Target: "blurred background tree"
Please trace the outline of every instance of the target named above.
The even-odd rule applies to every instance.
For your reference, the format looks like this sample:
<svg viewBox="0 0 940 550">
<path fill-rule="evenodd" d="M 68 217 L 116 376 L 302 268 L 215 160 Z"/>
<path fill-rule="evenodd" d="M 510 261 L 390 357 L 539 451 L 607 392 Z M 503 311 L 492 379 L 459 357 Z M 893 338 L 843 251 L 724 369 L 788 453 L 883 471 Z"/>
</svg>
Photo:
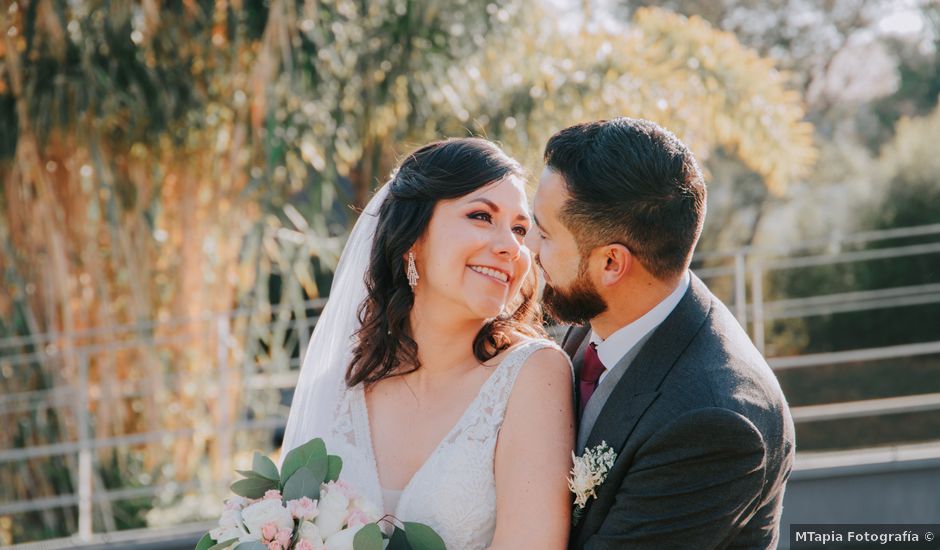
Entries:
<svg viewBox="0 0 940 550">
<path fill-rule="evenodd" d="M 802 91 L 820 157 L 813 170 L 778 194 L 768 193 L 761 176 L 721 149 L 705 161 L 710 172 L 709 217 L 701 249 L 729 248 L 750 244 L 784 249 L 806 238 L 939 223 L 940 166 L 933 150 L 940 136 L 936 113 L 940 88 L 940 5 L 931 0 L 826 0 L 821 2 L 800 0 L 722 0 L 715 2 L 621 0 L 612 2 L 612 10 L 625 18 L 652 4 L 691 16 L 698 16 L 735 35 L 739 41 L 789 71 L 791 86 Z M 778 321 L 767 329 L 769 355 L 788 355 L 934 341 L 940 310 L 935 304 L 913 304 L 860 312 L 850 312 Z M 792 405 L 809 405 L 940 391 L 940 364 L 935 356 L 918 357 L 780 372 L 779 376 Z M 935 253 L 918 256 L 780 271 L 767 279 L 765 291 L 769 300 L 940 283 L 940 259 Z M 940 428 L 940 414 L 926 413 L 806 424 L 798 427 L 801 450 L 839 449 L 931 440 Z M 924 239 L 889 240 L 856 248 L 861 250 L 922 243 Z"/>
<path fill-rule="evenodd" d="M 849 232 L 878 230 L 940 224 L 940 157 L 934 152 L 940 136 L 940 106 L 926 117 L 902 117 L 872 166 L 873 193 L 856 197 L 843 197 L 857 214 L 850 218 Z M 940 319 L 940 304 L 914 300 L 899 300 L 895 306 L 859 312 L 845 312 L 776 321 L 770 329 L 777 355 L 839 351 L 935 341 Z M 819 367 L 806 371 L 782 371 L 779 376 L 792 405 L 808 405 L 940 392 L 940 359 L 935 355 L 920 356 Z M 933 253 L 780 271 L 769 277 L 772 295 L 789 298 L 918 286 L 925 288 L 940 284 L 940 254 Z M 933 440 L 940 429 L 940 415 L 935 411 L 928 413 L 880 416 L 855 419 L 845 422 L 810 423 L 799 430 L 802 449 L 837 449 Z M 928 236 L 883 240 L 850 250 L 876 250 L 899 245 L 910 246 L 936 242 Z"/>
<path fill-rule="evenodd" d="M 653 118 L 678 133 L 713 170 L 726 161 L 748 176 L 755 197 L 782 197 L 814 161 L 813 137 L 795 80 L 767 58 L 703 19 L 645 7 L 617 20 L 582 4 L 567 18 L 556 5 L 529 0 L 496 3 L 468 0 L 447 4 L 406 1 L 167 0 L 113 1 L 21 0 L 7 3 L 0 15 L 0 248 L 0 336 L 57 335 L 45 347 L 28 340 L 1 353 L 35 355 L 28 364 L 2 367 L 3 392 L 41 391 L 78 382 L 84 364 L 88 371 L 96 437 L 193 428 L 194 437 L 97 452 L 96 483 L 105 488 L 144 486 L 164 480 L 188 481 L 207 471 L 229 476 L 233 453 L 264 444 L 264 433 L 240 442 L 213 429 L 219 423 L 284 414 L 278 399 L 249 393 L 238 381 L 256 371 L 289 371 L 303 338 L 287 326 L 312 314 L 308 300 L 327 293 L 332 268 L 357 211 L 403 153 L 431 139 L 476 133 L 499 141 L 537 174 L 543 142 L 556 130 L 582 120 L 627 115 Z M 76 467 L 69 456 L 0 466 L 1 500 L 73 493 Z M 3 449 L 74 440 L 75 420 L 51 410 L 6 413 Z M 17 541 L 74 531 L 74 507 L 15 522 L 13 536 Z M 96 520 L 108 529 L 143 525 L 148 500 L 101 511 Z M 221 333 L 218 316 L 240 310 Z M 88 352 L 91 344 L 106 345 L 104 352 Z M 101 335 L 91 329 L 124 326 Z"/>
</svg>

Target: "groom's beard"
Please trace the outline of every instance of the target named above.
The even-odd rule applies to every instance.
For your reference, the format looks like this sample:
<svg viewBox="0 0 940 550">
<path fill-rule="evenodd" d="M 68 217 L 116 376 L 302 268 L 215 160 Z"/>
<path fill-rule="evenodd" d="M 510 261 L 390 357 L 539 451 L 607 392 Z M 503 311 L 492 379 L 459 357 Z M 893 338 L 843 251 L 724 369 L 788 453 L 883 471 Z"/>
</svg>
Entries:
<svg viewBox="0 0 940 550">
<path fill-rule="evenodd" d="M 578 277 L 567 289 L 558 288 L 546 283 L 543 290 L 542 301 L 546 312 L 557 321 L 568 324 L 583 325 L 607 310 L 607 304 L 599 294 L 587 275 L 586 269 L 580 269 Z"/>
</svg>

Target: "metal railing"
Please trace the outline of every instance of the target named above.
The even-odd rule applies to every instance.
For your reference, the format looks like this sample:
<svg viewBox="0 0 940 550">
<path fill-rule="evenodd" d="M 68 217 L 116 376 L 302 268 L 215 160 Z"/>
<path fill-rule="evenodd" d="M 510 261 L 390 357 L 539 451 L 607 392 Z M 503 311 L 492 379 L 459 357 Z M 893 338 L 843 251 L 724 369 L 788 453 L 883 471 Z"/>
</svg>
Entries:
<svg viewBox="0 0 940 550">
<path fill-rule="evenodd" d="M 99 437 L 92 430 L 92 407 L 109 399 L 138 397 L 149 391 L 145 381 L 116 385 L 96 395 L 89 381 L 91 361 L 98 354 L 139 347 L 156 350 L 162 346 L 181 346 L 192 342 L 193 330 L 182 336 L 154 337 L 155 329 L 186 328 L 198 324 L 203 327 L 202 338 L 211 337 L 217 347 L 211 371 L 218 374 L 216 394 L 225 400 L 232 372 L 240 372 L 239 387 L 242 391 L 289 391 L 296 383 L 301 358 L 293 356 L 272 367 L 257 363 L 232 365 L 233 323 L 238 317 L 253 314 L 250 310 L 240 310 L 196 318 L 155 321 L 77 331 L 0 339 L 0 368 L 11 369 L 35 363 L 76 368 L 75 384 L 0 395 L 0 415 L 55 409 L 73 416 L 75 438 L 42 445 L 0 449 L 0 466 L 62 455 L 75 461 L 75 493 L 0 503 L 0 517 L 64 507 L 77 507 L 78 526 L 74 541 L 92 541 L 94 508 L 119 500 L 207 490 L 198 482 L 169 482 L 143 487 L 106 490 L 95 479 L 95 454 L 98 450 L 145 444 L 158 444 L 196 436 L 209 439 L 231 438 L 235 433 L 283 428 L 286 419 L 282 414 L 257 419 L 238 412 L 235 421 L 204 422 L 178 429 Z M 765 332 L 767 321 L 925 304 L 940 303 L 940 281 L 872 290 L 858 290 L 799 298 L 767 299 L 764 287 L 765 276 L 774 271 L 894 258 L 940 254 L 940 224 L 871 232 L 813 240 L 781 248 L 743 248 L 735 251 L 697 254 L 693 265 L 696 273 L 707 281 L 731 276 L 727 303 L 762 352 L 766 350 Z M 940 410 L 940 392 L 927 394 L 795 407 L 791 409 L 796 423 Z M 919 356 L 940 355 L 940 341 L 771 358 L 769 364 L 777 371 Z M 300 350 L 305 350 L 315 317 L 291 321 L 289 328 L 298 334 Z M 904 238 L 937 239 L 933 242 L 899 245 L 868 250 L 850 250 L 854 247 Z M 213 488 L 225 483 L 227 473 L 208 482 Z M 323 300 L 305 304 L 312 309 L 322 308 Z M 852 453 L 843 454 L 846 465 L 853 463 Z M 25 346 L 32 348 L 29 352 L 13 353 Z M 827 468 L 839 461 L 829 456 Z M 862 450 L 858 453 L 878 454 L 873 450 Z"/>
</svg>

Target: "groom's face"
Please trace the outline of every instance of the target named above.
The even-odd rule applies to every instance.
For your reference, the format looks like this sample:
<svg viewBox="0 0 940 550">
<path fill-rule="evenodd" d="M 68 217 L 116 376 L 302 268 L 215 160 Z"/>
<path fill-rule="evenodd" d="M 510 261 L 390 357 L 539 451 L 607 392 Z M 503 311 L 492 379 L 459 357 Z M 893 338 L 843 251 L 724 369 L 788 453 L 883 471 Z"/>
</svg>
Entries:
<svg viewBox="0 0 940 550">
<path fill-rule="evenodd" d="M 547 168 L 542 173 L 533 202 L 535 228 L 527 234 L 526 243 L 531 250 L 545 280 L 542 302 L 547 312 L 561 323 L 584 324 L 608 309 L 606 303 L 591 278 L 588 258 L 582 258 L 577 240 L 561 220 L 561 211 L 569 196 L 563 176 Z"/>
</svg>

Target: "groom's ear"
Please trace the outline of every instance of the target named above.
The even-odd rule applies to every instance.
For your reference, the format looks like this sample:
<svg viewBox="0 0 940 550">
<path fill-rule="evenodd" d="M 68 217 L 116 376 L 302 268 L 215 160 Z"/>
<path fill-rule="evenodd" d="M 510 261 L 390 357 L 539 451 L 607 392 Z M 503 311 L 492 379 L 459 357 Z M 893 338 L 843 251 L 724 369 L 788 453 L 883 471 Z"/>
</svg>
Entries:
<svg viewBox="0 0 940 550">
<path fill-rule="evenodd" d="M 620 282 L 629 272 L 633 266 L 634 258 L 627 246 L 615 243 L 606 246 L 602 248 L 604 265 L 601 273 L 601 283 L 605 286 L 612 286 Z"/>
</svg>

